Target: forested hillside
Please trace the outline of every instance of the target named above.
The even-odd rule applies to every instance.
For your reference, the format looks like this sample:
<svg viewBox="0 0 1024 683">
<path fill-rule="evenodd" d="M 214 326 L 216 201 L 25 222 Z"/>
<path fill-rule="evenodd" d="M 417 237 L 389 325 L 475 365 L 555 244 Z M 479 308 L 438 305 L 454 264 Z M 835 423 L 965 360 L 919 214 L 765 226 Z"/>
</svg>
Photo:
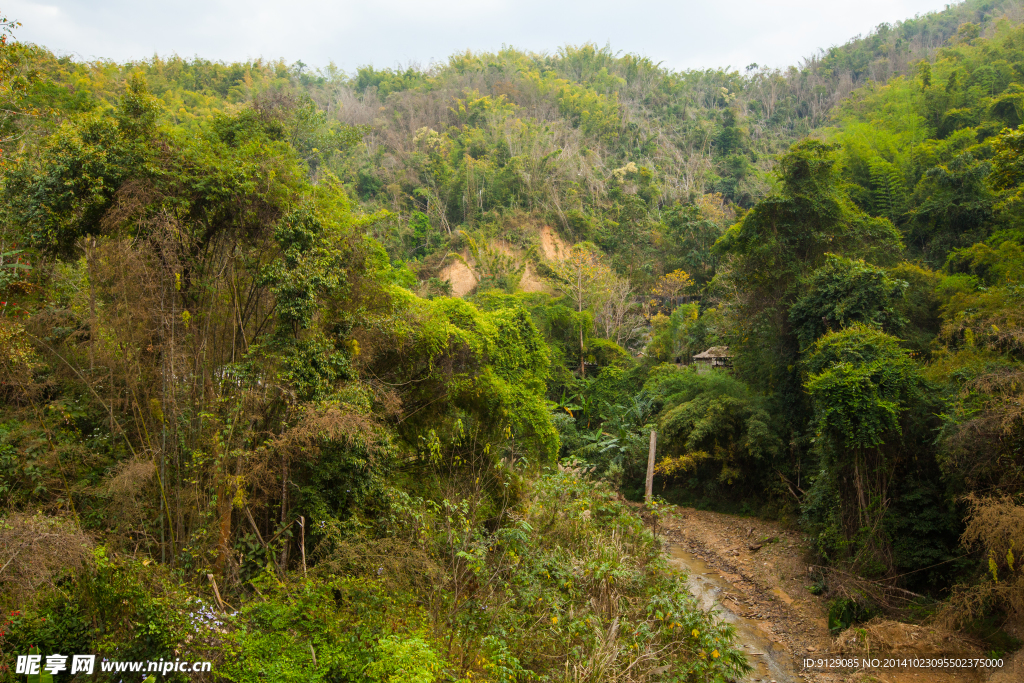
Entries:
<svg viewBox="0 0 1024 683">
<path fill-rule="evenodd" d="M 834 629 L 875 615 L 940 621 L 1006 651 L 1024 612 L 1024 417 L 1024 14 L 1020 2 L 969 1 L 830 48 L 789 69 L 671 71 L 650 60 L 591 45 L 565 46 L 552 53 L 461 53 L 429 68 L 340 70 L 261 60 L 228 64 L 172 57 L 125 64 L 77 61 L 16 40 L 16 26 L 5 19 L 0 55 L 0 602 L 11 614 L 0 629 L 0 666 L 32 646 L 134 660 L 188 657 L 214 661 L 215 680 L 350 681 L 726 681 L 746 669 L 731 630 L 700 610 L 668 570 L 652 528 L 638 517 L 651 430 L 659 436 L 654 513 L 668 502 L 781 519 L 812 537 Z M 713 347 L 728 367 L 704 368 L 692 356 Z"/>
</svg>

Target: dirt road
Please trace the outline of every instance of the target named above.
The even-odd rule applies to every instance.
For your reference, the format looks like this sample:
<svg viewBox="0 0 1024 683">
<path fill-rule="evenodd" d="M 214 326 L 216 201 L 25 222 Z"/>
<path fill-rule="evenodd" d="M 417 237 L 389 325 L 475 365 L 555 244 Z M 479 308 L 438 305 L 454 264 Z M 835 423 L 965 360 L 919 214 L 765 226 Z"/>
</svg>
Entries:
<svg viewBox="0 0 1024 683">
<path fill-rule="evenodd" d="M 808 570 L 813 557 L 809 540 L 801 533 L 775 522 L 683 508 L 675 508 L 661 520 L 659 532 L 665 538 L 670 563 L 690 574 L 690 590 L 707 606 L 720 610 L 724 619 L 737 627 L 739 642 L 756 668 L 744 681 L 787 683 L 791 681 L 810 681 L 814 683 L 844 683 L 848 681 L 883 683 L 971 683 L 989 682 L 1017 680 L 1015 671 L 992 674 L 973 671 L 903 670 L 874 670 L 848 674 L 804 670 L 800 663 L 803 657 L 839 654 L 839 646 L 828 630 L 826 601 L 809 590 L 813 582 Z"/>
</svg>

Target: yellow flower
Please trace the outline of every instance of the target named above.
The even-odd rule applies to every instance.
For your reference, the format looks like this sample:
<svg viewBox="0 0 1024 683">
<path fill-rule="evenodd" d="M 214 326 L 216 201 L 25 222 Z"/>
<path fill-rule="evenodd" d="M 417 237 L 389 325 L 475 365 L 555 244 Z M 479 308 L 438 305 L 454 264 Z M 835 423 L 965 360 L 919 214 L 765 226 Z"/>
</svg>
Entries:
<svg viewBox="0 0 1024 683">
<path fill-rule="evenodd" d="M 713 658 L 717 659 L 720 655 L 717 649 L 715 649 L 714 651 L 713 649 L 712 656 Z"/>
<path fill-rule="evenodd" d="M 556 616 L 552 616 L 551 618 L 552 624 L 557 624 L 558 622 L 558 617 Z"/>
<path fill-rule="evenodd" d="M 696 638 L 699 636 L 699 632 L 697 629 L 693 629 L 692 631 L 692 635 L 695 639 Z"/>
</svg>

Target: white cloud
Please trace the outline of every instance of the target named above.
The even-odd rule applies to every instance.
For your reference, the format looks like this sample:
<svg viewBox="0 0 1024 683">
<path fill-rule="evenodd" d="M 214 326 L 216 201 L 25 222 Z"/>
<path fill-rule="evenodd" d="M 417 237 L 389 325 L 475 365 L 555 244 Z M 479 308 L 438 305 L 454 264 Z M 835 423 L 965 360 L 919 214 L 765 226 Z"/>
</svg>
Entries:
<svg viewBox="0 0 1024 683">
<path fill-rule="evenodd" d="M 692 0 L 620 2 L 588 0 L 296 0 L 287 3 L 262 0 L 183 0 L 153 4 L 127 0 L 50 0 L 46 3 L 12 0 L 4 5 L 6 15 L 23 22 L 18 37 L 63 53 L 123 60 L 176 53 L 219 60 L 239 60 L 260 56 L 323 66 L 331 60 L 348 71 L 367 62 L 382 66 L 413 62 L 423 65 L 467 49 L 493 51 L 506 44 L 529 50 L 552 52 L 562 45 L 587 42 L 608 43 L 616 50 L 642 54 L 673 68 L 743 67 L 752 62 L 780 66 L 796 63 L 818 49 L 839 44 L 884 22 L 892 22 L 944 7 L 945 0 L 782 0 L 770 3 L 747 0 L 713 3 Z"/>
</svg>

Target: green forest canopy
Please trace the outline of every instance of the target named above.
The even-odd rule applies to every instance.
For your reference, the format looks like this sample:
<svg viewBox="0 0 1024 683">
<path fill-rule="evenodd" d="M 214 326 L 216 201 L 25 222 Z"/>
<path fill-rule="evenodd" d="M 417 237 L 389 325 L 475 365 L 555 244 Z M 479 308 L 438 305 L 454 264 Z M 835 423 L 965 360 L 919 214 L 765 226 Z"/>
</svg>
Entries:
<svg viewBox="0 0 1024 683">
<path fill-rule="evenodd" d="M 658 491 L 670 501 L 798 519 L 829 565 L 940 600 L 960 621 L 1021 611 L 1020 528 L 977 521 L 1019 514 L 1024 484 L 1023 213 L 1024 28 L 1004 15 L 1012 3 L 969 2 L 873 32 L 791 68 L 672 72 L 647 59 L 583 44 L 543 56 L 514 50 L 459 54 L 428 70 L 315 71 L 264 60 L 231 64 L 160 57 L 137 63 L 81 62 L 12 40 L 1 45 L 0 208 L 0 516 L 5 547 L 33 549 L 1 571 L 2 601 L 29 605 L 2 643 L 51 651 L 73 640 L 83 650 L 158 659 L 196 633 L 229 680 L 419 676 L 422 681 L 553 676 L 591 662 L 609 623 L 624 624 L 610 668 L 647 667 L 660 649 L 694 676 L 733 675 L 744 667 L 725 628 L 715 625 L 663 574 L 656 542 L 616 496 L 640 497 L 649 429 L 659 431 Z M 210 573 L 235 613 L 223 638 L 198 630 L 193 618 L 211 609 Z M 688 359 L 711 346 L 728 346 L 732 369 L 698 374 Z M 554 467 L 559 461 L 592 469 L 595 486 Z M 452 271 L 471 274 L 465 297 L 452 296 Z M 318 669 L 304 647 L 318 642 Z"/>
</svg>

